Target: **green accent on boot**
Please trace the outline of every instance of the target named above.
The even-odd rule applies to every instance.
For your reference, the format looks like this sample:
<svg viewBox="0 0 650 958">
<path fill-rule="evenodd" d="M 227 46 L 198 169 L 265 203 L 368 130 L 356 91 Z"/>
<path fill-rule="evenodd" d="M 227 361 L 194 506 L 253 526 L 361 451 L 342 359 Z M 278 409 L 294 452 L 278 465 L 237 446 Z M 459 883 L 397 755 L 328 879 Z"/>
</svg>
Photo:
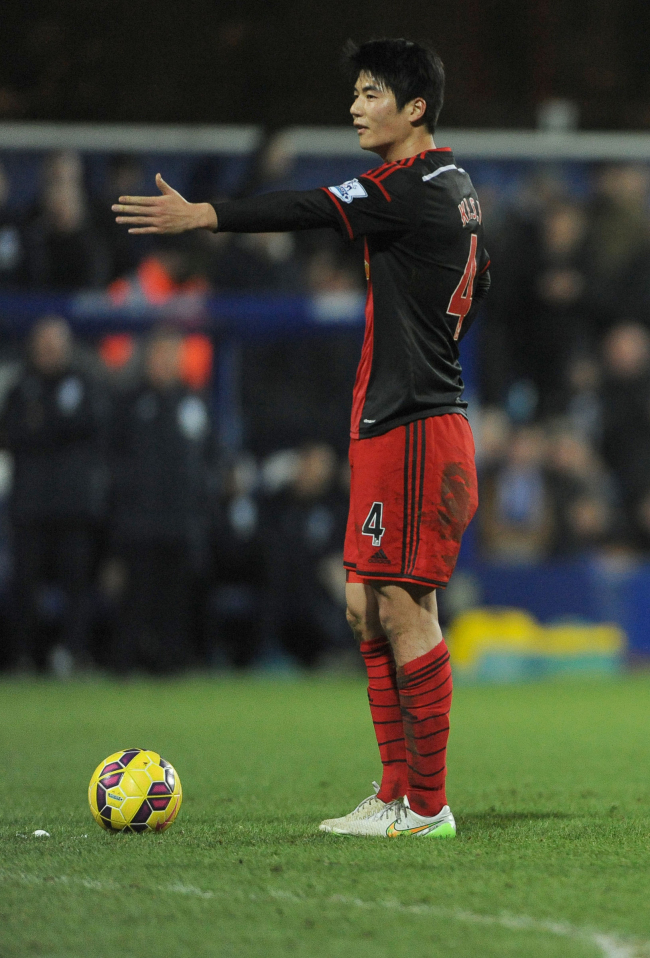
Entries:
<svg viewBox="0 0 650 958">
<path fill-rule="evenodd" d="M 445 822 L 420 837 L 433 837 L 450 838 L 456 836 L 456 829 L 451 823 Z"/>
</svg>

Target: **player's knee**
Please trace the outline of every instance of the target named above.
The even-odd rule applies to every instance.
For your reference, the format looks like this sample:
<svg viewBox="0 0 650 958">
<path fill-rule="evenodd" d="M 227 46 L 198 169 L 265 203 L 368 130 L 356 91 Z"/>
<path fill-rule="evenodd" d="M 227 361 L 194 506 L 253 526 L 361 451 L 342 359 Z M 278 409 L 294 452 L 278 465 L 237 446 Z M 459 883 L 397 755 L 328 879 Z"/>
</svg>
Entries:
<svg viewBox="0 0 650 958">
<path fill-rule="evenodd" d="M 360 607 L 348 604 L 346 611 L 346 619 L 352 630 L 356 639 L 359 643 L 377 638 L 382 633 L 377 614 L 373 614 L 365 607 Z"/>
<path fill-rule="evenodd" d="M 373 590 L 364 584 L 360 583 L 348 583 L 346 587 L 346 618 L 356 638 L 360 642 L 376 638 L 381 632 L 379 621 L 376 597 Z"/>
<path fill-rule="evenodd" d="M 362 635 L 364 624 L 364 618 L 363 613 L 360 609 L 353 608 L 352 609 L 348 603 L 346 610 L 346 619 L 354 634 L 361 637 Z"/>
</svg>

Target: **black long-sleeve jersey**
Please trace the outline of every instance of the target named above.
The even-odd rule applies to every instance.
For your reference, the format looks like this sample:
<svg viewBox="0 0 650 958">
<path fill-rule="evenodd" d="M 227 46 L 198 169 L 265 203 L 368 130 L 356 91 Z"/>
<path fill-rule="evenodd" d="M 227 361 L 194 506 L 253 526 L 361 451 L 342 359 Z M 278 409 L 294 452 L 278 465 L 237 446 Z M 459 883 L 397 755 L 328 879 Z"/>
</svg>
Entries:
<svg viewBox="0 0 650 958">
<path fill-rule="evenodd" d="M 430 150 L 400 161 L 383 165 L 341 185 L 306 191 L 281 191 L 252 198 L 215 204 L 219 230 L 237 232 L 289 231 L 331 226 L 350 240 L 364 235 L 367 287 L 365 336 L 353 394 L 351 437 L 372 437 L 414 420 L 452 412 L 465 414 L 458 343 L 473 321 L 477 303 L 490 289 L 489 258 L 483 244 L 482 214 L 478 198 L 467 172 L 456 166 L 452 152 L 447 148 Z"/>
</svg>

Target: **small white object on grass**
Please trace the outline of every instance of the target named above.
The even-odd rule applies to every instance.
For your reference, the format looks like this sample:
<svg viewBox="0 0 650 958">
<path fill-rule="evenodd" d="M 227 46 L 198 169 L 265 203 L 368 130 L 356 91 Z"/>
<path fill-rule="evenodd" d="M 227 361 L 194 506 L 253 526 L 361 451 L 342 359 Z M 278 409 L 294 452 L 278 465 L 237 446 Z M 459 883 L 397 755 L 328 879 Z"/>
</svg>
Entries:
<svg viewBox="0 0 650 958">
<path fill-rule="evenodd" d="M 50 833 L 42 829 L 38 829 L 33 832 L 33 836 L 36 837 L 50 837 Z"/>
</svg>

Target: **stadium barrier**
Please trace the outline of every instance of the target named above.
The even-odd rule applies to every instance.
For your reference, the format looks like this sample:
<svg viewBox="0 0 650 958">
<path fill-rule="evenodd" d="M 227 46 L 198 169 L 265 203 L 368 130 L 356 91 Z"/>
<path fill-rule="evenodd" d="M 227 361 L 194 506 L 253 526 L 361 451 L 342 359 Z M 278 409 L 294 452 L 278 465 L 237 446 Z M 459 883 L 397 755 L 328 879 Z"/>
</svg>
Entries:
<svg viewBox="0 0 650 958">
<path fill-rule="evenodd" d="M 68 149 L 96 153 L 121 151 L 148 154 L 152 152 L 208 155 L 227 154 L 247 157 L 264 143 L 265 132 L 262 127 L 251 125 L 98 124 L 86 123 L 52 123 L 37 121 L 0 121 L 0 150 L 41 151 Z M 459 159 L 596 162 L 619 161 L 646 161 L 650 159 L 650 133 L 621 131 L 452 129 L 441 126 L 436 132 L 437 146 L 451 146 Z M 358 137 L 352 127 L 288 127 L 276 135 L 275 142 L 293 155 L 300 157 L 312 156 L 358 160 L 360 156 Z M 362 161 L 368 166 L 368 154 Z"/>
<path fill-rule="evenodd" d="M 627 646 L 625 633 L 618 625 L 575 622 L 562 622 L 544 626 L 528 613 L 518 608 L 495 608 L 483 607 L 470 610 L 458 615 L 448 631 L 448 641 L 455 677 L 464 681 L 507 682 L 590 673 L 610 674 L 621 670 L 624 663 Z"/>
</svg>

